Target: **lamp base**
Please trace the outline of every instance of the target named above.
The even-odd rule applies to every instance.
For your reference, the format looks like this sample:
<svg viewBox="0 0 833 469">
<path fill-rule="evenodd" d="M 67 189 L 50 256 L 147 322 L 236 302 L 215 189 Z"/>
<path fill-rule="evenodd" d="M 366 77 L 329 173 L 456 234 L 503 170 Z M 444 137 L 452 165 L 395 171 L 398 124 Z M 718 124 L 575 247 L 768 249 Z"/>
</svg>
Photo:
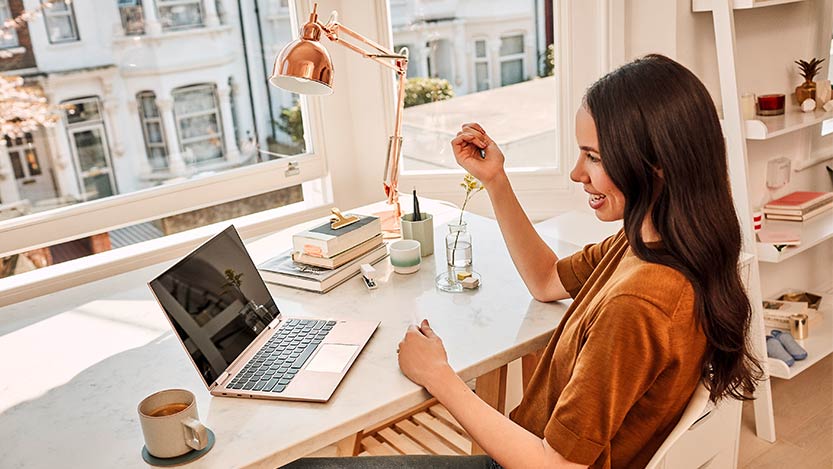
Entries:
<svg viewBox="0 0 833 469">
<path fill-rule="evenodd" d="M 380 218 L 381 226 L 384 239 L 395 239 L 401 237 L 401 224 L 400 217 L 396 212 L 396 210 L 389 210 L 375 213 L 373 215 Z"/>
</svg>

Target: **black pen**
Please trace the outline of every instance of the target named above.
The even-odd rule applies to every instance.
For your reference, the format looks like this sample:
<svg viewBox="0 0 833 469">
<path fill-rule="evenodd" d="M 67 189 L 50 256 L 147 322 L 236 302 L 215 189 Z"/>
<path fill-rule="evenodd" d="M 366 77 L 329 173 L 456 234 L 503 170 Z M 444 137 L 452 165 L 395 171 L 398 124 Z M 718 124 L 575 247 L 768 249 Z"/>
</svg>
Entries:
<svg viewBox="0 0 833 469">
<path fill-rule="evenodd" d="M 421 221 L 421 217 L 418 198 L 417 197 L 416 189 L 414 189 L 413 192 L 413 220 L 411 221 Z"/>
</svg>

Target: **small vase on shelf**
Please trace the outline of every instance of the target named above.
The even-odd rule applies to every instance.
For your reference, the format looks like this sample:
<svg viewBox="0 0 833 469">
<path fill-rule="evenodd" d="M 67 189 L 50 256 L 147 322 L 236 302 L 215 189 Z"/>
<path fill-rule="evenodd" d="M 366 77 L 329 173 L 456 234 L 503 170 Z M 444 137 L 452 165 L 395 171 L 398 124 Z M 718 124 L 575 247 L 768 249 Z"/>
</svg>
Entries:
<svg viewBox="0 0 833 469">
<path fill-rule="evenodd" d="M 809 61 L 799 60 L 795 61 L 799 68 L 801 76 L 806 80 L 795 89 L 795 97 L 798 104 L 800 105 L 807 99 L 816 99 L 816 84 L 813 80 L 821 69 L 821 63 L 825 60 L 823 59 L 814 58 Z"/>
</svg>

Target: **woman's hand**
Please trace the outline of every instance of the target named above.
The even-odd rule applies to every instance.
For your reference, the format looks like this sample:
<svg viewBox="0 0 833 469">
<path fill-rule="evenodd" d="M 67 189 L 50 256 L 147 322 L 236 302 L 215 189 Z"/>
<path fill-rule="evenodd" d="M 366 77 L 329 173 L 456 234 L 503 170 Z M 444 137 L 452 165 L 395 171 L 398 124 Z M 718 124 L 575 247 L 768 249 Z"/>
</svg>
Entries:
<svg viewBox="0 0 833 469">
<path fill-rule="evenodd" d="M 490 138 L 478 123 L 468 123 L 463 125 L 461 130 L 452 141 L 452 147 L 457 163 L 481 182 L 488 190 L 491 182 L 495 180 L 504 173 L 504 166 L 505 157 L 494 141 Z M 481 149 L 485 155 L 485 158 L 481 157 Z"/>
<path fill-rule="evenodd" d="M 434 381 L 441 377 L 446 372 L 451 371 L 442 341 L 431 328 L 427 320 L 423 320 L 419 326 L 411 325 L 399 345 L 398 352 L 398 359 L 400 368 L 405 375 L 415 383 L 427 388 Z"/>
</svg>

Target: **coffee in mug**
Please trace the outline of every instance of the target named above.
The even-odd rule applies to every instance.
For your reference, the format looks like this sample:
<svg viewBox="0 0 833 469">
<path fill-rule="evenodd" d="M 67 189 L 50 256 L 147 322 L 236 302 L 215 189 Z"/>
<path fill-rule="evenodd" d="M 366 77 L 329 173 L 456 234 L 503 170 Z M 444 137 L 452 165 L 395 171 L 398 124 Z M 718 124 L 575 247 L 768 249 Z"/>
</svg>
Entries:
<svg viewBox="0 0 833 469">
<path fill-rule="evenodd" d="M 142 400 L 138 407 L 138 411 L 146 448 L 149 454 L 158 458 L 171 458 L 183 455 L 193 450 L 200 450 L 205 449 L 208 443 L 208 430 L 199 420 L 195 397 L 192 392 L 182 389 L 169 389 L 154 393 Z"/>
<path fill-rule="evenodd" d="M 184 410 L 188 407 L 189 404 L 179 403 L 174 403 L 172 404 L 167 404 L 156 409 L 150 411 L 149 414 L 150 416 L 155 417 L 166 416 L 175 414 Z"/>
</svg>

